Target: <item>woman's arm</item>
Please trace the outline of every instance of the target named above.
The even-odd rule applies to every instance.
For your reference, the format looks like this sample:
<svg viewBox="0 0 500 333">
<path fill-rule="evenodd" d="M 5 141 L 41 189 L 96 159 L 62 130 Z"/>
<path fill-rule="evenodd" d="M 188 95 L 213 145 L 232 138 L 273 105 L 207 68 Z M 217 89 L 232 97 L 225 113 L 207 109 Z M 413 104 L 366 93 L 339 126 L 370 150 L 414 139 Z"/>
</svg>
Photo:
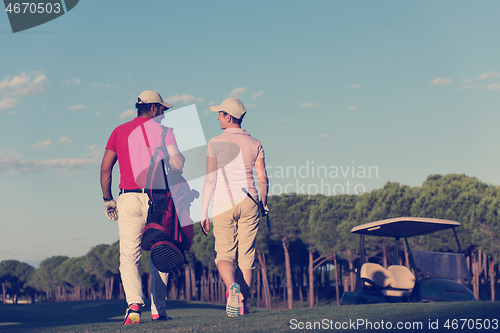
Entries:
<svg viewBox="0 0 500 333">
<path fill-rule="evenodd" d="M 258 158 L 255 163 L 255 168 L 259 185 L 259 189 L 262 203 L 264 206 L 267 205 L 267 198 L 269 185 L 268 184 L 268 179 L 265 165 L 265 161 L 264 158 Z"/>
<path fill-rule="evenodd" d="M 209 225 L 208 210 L 216 182 L 217 176 L 217 168 L 216 170 L 217 161 L 215 158 L 208 156 L 207 157 L 206 175 L 205 177 L 203 193 L 202 204 L 201 225 L 204 230 L 207 231 L 209 230 Z"/>
</svg>

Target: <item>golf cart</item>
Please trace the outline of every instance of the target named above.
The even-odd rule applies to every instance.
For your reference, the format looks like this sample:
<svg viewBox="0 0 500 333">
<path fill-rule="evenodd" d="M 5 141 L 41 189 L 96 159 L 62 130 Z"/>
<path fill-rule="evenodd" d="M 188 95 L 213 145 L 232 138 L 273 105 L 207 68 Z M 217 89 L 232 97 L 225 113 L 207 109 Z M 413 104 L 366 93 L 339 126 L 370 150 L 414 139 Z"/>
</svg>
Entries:
<svg viewBox="0 0 500 333">
<path fill-rule="evenodd" d="M 473 293 L 466 287 L 470 282 L 471 276 L 467 266 L 466 259 L 462 252 L 455 227 L 461 226 L 459 222 L 432 218 L 400 217 L 368 223 L 354 227 L 351 233 L 360 235 L 360 268 L 356 269 L 357 279 L 355 291 L 344 292 L 342 299 L 342 305 L 354 304 L 410 302 L 472 301 L 476 299 Z M 412 250 L 409 245 L 408 238 L 437 232 L 452 228 L 458 247 L 459 253 L 452 253 Z M 365 235 L 384 237 L 390 237 L 395 239 L 394 264 L 387 268 L 375 263 L 366 262 L 364 249 Z M 405 266 L 399 265 L 399 239 L 404 239 L 407 250 L 409 265 L 413 272 Z"/>
</svg>

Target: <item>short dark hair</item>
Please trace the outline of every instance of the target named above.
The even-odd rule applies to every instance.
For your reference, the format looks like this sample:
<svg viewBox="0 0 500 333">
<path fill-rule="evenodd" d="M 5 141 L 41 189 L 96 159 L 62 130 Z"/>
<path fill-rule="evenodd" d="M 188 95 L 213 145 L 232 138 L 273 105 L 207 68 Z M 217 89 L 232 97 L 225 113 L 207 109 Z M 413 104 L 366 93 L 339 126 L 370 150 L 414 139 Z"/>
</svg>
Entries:
<svg viewBox="0 0 500 333">
<path fill-rule="evenodd" d="M 158 107 L 162 104 L 156 103 L 146 103 L 148 104 L 140 103 L 136 103 L 135 106 L 137 108 L 137 112 L 138 116 L 143 115 L 141 114 L 147 113 L 151 110 L 151 106 L 154 105 L 157 107 Z"/>
<path fill-rule="evenodd" d="M 231 121 L 229 122 L 236 124 L 241 125 L 242 122 L 245 115 L 244 113 L 240 118 L 237 118 L 231 115 L 230 115 L 231 117 Z M 223 112 L 223 113 L 225 117 L 228 113 L 224 111 L 220 111 Z"/>
</svg>

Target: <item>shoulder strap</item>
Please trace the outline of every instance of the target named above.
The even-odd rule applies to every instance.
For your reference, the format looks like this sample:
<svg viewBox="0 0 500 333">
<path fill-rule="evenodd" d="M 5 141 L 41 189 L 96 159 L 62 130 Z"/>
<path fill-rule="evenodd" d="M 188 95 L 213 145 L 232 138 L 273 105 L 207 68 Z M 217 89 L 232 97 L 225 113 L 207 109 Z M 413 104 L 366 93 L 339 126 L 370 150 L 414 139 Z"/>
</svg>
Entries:
<svg viewBox="0 0 500 333">
<path fill-rule="evenodd" d="M 165 145 L 166 132 L 162 130 L 161 137 L 161 145 L 155 150 L 154 155 L 151 151 L 151 148 L 143 125 L 141 125 L 143 131 L 143 135 L 151 157 L 150 162 L 146 183 L 146 188 L 148 192 L 150 198 L 154 204 L 153 197 L 153 183 L 155 179 L 154 175 L 157 174 L 160 163 L 157 163 L 158 157 L 162 151 L 163 152 L 161 160 L 160 159 L 163 178 L 165 182 L 166 189 L 167 193 L 169 191 L 169 187 L 165 171 L 165 167 L 164 160 L 166 152 Z"/>
</svg>

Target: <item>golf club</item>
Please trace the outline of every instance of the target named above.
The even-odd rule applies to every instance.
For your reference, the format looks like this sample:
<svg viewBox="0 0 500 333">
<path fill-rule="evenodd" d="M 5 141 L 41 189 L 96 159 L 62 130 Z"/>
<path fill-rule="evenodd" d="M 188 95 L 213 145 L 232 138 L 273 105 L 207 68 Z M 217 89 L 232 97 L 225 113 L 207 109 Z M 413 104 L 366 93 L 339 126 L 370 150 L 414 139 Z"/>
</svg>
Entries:
<svg viewBox="0 0 500 333">
<path fill-rule="evenodd" d="M 201 224 L 201 221 L 200 224 L 201 229 L 205 236 L 208 236 L 208 234 Z"/>
<path fill-rule="evenodd" d="M 257 202 L 248 192 L 245 188 L 242 188 L 242 191 L 253 201 L 257 204 L 261 212 L 262 216 L 266 216 L 267 218 L 267 225 L 270 230 L 271 227 L 271 222 L 269 216 L 264 209 L 264 208 L 261 202 Z"/>
</svg>

